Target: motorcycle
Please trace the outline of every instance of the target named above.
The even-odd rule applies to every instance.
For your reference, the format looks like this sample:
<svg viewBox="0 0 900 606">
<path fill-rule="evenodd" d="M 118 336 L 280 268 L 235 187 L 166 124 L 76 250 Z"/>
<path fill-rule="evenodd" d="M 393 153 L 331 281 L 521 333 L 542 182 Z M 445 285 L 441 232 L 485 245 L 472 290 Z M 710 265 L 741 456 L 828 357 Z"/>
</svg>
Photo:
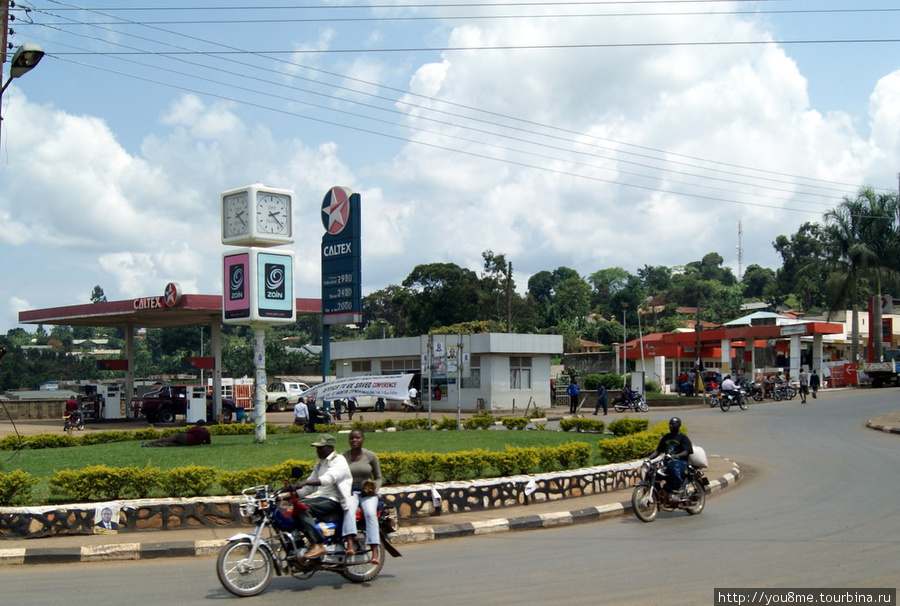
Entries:
<svg viewBox="0 0 900 606">
<path fill-rule="evenodd" d="M 740 388 L 735 392 L 728 392 L 718 391 L 710 400 L 710 407 L 719 406 L 723 412 L 727 412 L 732 405 L 737 405 L 743 410 L 749 409 L 749 402 L 745 388 Z"/>
<path fill-rule="evenodd" d="M 405 412 L 421 412 L 425 411 L 425 407 L 423 402 L 418 398 L 414 401 L 404 400 L 401 404 L 401 410 Z"/>
<path fill-rule="evenodd" d="M 383 568 L 385 550 L 395 558 L 401 555 L 389 541 L 388 535 L 396 531 L 398 527 L 395 509 L 379 506 L 378 516 L 381 544 L 377 546 L 366 545 L 364 523 L 358 525 L 358 548 L 353 555 L 346 555 L 342 531 L 342 512 L 333 519 L 315 520 L 323 535 L 326 552 L 321 558 L 305 559 L 304 554 L 312 547 L 299 530 L 292 517 L 294 507 L 306 507 L 300 501 L 292 498 L 288 487 L 273 491 L 268 485 L 244 488 L 240 505 L 241 515 L 249 519 L 255 526 L 254 532 L 238 534 L 230 537 L 219 553 L 216 564 L 217 575 L 224 588 L 236 596 L 245 597 L 259 594 L 268 587 L 274 575 L 290 575 L 304 581 L 320 571 L 334 572 L 353 582 L 360 583 L 374 579 Z M 361 509 L 356 516 L 361 520 Z"/>
<path fill-rule="evenodd" d="M 628 388 L 624 388 L 619 396 L 613 402 L 613 406 L 617 412 L 622 412 L 626 410 L 631 410 L 635 412 L 648 412 L 649 408 L 644 395 Z"/>
<path fill-rule="evenodd" d="M 642 481 L 636 484 L 632 496 L 632 508 L 637 518 L 644 522 L 653 522 L 659 511 L 683 510 L 692 516 L 701 513 L 705 506 L 705 491 L 709 481 L 700 469 L 688 463 L 684 483 L 681 489 L 671 492 L 662 484 L 669 478 L 665 463 L 668 459 L 668 455 L 661 455 L 657 458 L 644 461 L 641 469 Z"/>
<path fill-rule="evenodd" d="M 796 396 L 797 390 L 793 385 L 787 382 L 783 382 L 776 385 L 773 390 L 772 396 L 775 401 L 780 401 L 783 399 L 791 400 Z"/>
<path fill-rule="evenodd" d="M 73 412 L 65 411 L 62 417 L 64 421 L 64 431 L 71 436 L 73 429 L 84 430 L 84 422 L 83 415 L 77 412 Z"/>
</svg>

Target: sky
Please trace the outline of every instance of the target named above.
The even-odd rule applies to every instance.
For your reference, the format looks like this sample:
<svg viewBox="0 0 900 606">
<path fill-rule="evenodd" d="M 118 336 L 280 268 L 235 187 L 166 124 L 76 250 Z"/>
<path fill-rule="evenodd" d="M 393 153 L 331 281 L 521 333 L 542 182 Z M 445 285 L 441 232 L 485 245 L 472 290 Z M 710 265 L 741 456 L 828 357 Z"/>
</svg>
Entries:
<svg viewBox="0 0 900 606">
<path fill-rule="evenodd" d="M 362 195 L 363 295 L 403 281 L 418 264 L 447 262 L 481 273 L 483 252 L 489 250 L 510 260 L 519 293 L 536 272 L 570 266 L 586 278 L 596 270 L 619 266 L 633 273 L 646 265 L 682 266 L 715 251 L 737 275 L 753 264 L 776 269 L 781 262 L 772 245 L 778 235 L 791 235 L 805 222 L 824 222 L 824 213 L 864 186 L 896 192 L 900 157 L 900 8 L 889 0 L 779 0 L 726 2 L 699 0 L 558 2 L 374 0 L 251 3 L 246 0 L 16 1 L 10 44 L 38 43 L 47 54 L 34 70 L 12 81 L 3 96 L 0 144 L 0 334 L 18 326 L 19 311 L 89 302 L 95 284 L 112 300 L 161 295 L 167 283 L 177 281 L 188 295 L 222 293 L 221 192 L 256 183 L 294 191 L 295 296 L 320 298 L 321 201 L 331 186 L 344 186 Z"/>
</svg>

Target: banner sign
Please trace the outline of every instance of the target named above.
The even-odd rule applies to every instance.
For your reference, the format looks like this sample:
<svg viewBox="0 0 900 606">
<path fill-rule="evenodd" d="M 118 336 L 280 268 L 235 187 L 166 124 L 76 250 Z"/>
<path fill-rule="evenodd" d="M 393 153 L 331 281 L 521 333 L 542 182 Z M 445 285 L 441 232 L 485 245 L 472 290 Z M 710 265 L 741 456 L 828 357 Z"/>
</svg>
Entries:
<svg viewBox="0 0 900 606">
<path fill-rule="evenodd" d="M 409 373 L 400 375 L 366 375 L 342 378 L 318 385 L 301 393 L 300 396 L 304 398 L 309 397 L 324 400 L 344 399 L 350 397 L 368 396 L 381 397 L 391 400 L 404 400 L 408 398 L 409 384 L 414 375 Z"/>
</svg>

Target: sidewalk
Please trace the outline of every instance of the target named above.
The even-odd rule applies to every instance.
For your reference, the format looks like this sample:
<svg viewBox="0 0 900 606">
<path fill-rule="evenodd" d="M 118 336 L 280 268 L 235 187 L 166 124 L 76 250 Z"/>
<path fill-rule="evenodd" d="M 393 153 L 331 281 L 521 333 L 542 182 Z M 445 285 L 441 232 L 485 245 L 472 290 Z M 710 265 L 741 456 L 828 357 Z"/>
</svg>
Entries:
<svg viewBox="0 0 900 606">
<path fill-rule="evenodd" d="M 215 556 L 230 536 L 249 531 L 253 527 L 247 526 L 243 528 L 200 528 L 154 532 L 138 532 L 113 535 L 60 535 L 45 538 L 0 540 L 0 565 L 66 563 L 117 560 L 131 560 L 173 557 Z M 478 512 L 452 513 L 406 521 L 391 538 L 396 545 L 448 538 L 543 528 L 597 521 L 631 514 L 631 489 L 581 497 Z M 710 480 L 709 492 L 715 493 L 737 482 L 740 476 L 739 466 L 730 460 L 711 455 L 709 468 L 704 471 Z"/>
</svg>

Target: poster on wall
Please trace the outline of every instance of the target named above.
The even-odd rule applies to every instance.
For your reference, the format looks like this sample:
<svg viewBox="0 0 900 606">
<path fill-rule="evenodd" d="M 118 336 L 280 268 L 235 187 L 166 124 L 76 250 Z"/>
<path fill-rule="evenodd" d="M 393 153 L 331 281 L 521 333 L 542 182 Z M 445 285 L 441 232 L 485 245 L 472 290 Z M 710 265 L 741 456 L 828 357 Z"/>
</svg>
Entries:
<svg viewBox="0 0 900 606">
<path fill-rule="evenodd" d="M 107 504 L 96 507 L 94 521 L 94 532 L 98 534 L 117 534 L 119 529 L 119 522 L 120 506 L 116 504 Z"/>
</svg>

